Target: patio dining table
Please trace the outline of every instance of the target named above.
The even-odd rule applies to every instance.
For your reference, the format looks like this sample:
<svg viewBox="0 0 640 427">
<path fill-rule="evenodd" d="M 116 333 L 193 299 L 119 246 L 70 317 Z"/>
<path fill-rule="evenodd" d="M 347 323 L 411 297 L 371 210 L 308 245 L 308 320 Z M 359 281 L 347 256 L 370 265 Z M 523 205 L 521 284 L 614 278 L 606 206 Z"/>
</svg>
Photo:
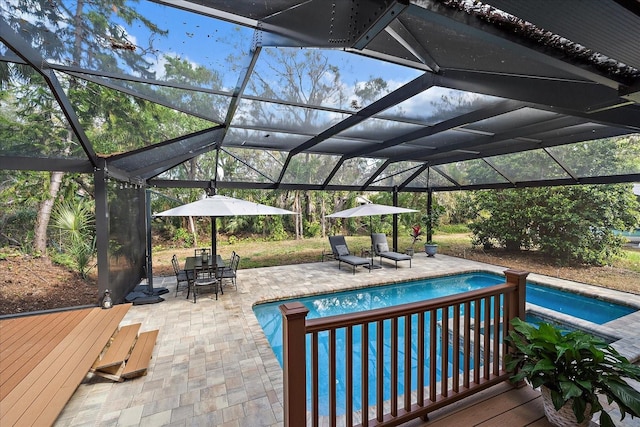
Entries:
<svg viewBox="0 0 640 427">
<path fill-rule="evenodd" d="M 202 269 L 203 263 L 202 256 L 191 256 L 186 258 L 185 263 L 184 269 L 187 271 L 198 270 Z M 216 268 L 219 269 L 223 268 L 226 266 L 225 262 L 222 257 L 218 254 L 216 254 Z M 208 257 L 207 261 L 209 266 L 211 266 L 213 261 L 213 257 Z"/>
<path fill-rule="evenodd" d="M 193 271 L 196 279 L 198 276 L 198 271 L 203 270 L 204 266 L 215 267 L 215 281 L 210 284 L 216 283 L 216 301 L 218 292 L 219 278 L 222 274 L 223 270 L 226 265 L 220 254 L 216 254 L 215 265 L 213 263 L 213 257 L 209 256 L 205 262 L 202 256 L 191 256 L 186 258 L 184 267 L 185 271 Z M 192 291 L 194 294 L 194 303 L 196 300 L 196 290 L 197 280 L 190 280 L 187 296 L 187 299 Z M 223 294 L 222 288 L 220 286 L 220 290 Z"/>
</svg>

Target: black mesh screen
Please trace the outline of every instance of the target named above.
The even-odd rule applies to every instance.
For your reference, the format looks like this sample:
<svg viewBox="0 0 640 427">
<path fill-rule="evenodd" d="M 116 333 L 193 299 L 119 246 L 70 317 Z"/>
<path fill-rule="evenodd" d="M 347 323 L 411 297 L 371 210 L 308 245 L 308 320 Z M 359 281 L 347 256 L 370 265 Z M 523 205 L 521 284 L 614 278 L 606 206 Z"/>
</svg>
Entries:
<svg viewBox="0 0 640 427">
<path fill-rule="evenodd" d="M 144 190 L 112 181 L 108 187 L 109 198 L 109 288 L 112 292 L 113 299 L 117 302 L 122 302 L 124 298 L 140 281 L 144 276 L 145 254 L 145 227 Z"/>
</svg>

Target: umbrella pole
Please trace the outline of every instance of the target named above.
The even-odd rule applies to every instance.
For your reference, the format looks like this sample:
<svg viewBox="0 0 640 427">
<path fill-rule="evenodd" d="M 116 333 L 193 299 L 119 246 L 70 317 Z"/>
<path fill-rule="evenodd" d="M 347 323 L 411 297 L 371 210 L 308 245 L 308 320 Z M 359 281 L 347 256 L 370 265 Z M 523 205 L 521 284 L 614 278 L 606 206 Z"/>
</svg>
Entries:
<svg viewBox="0 0 640 427">
<path fill-rule="evenodd" d="M 372 268 L 373 266 L 374 259 L 373 254 L 375 249 L 373 246 L 373 242 L 372 238 L 373 234 L 372 221 L 372 217 L 370 214 L 370 237 L 371 245 L 370 247 L 371 263 Z"/>
<path fill-rule="evenodd" d="M 380 265 L 375 265 L 374 262 L 374 257 L 373 252 L 374 254 L 375 249 L 373 246 L 373 242 L 372 238 L 373 234 L 372 221 L 372 217 L 370 214 L 370 242 L 371 240 L 370 253 L 371 260 L 370 263 L 370 269 L 375 269 L 382 268 L 382 266 Z"/>
<path fill-rule="evenodd" d="M 211 234 L 212 248 L 212 252 L 211 256 L 213 257 L 213 260 L 216 260 L 217 254 L 217 217 L 212 216 L 211 218 L 212 228 Z"/>
</svg>

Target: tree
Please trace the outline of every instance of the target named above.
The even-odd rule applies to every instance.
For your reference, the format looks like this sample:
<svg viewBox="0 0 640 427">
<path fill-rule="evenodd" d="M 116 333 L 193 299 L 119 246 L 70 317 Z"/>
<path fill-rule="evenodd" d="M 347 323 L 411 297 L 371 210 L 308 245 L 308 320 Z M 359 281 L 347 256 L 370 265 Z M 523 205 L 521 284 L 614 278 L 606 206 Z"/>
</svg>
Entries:
<svg viewBox="0 0 640 427">
<path fill-rule="evenodd" d="M 497 244 L 511 250 L 537 248 L 543 253 L 562 263 L 575 262 L 601 265 L 608 262 L 619 252 L 622 240 L 614 234 L 614 230 L 624 230 L 636 227 L 640 224 L 640 206 L 632 193 L 630 185 L 612 185 L 586 186 L 547 187 L 515 190 L 483 191 L 476 194 L 477 208 L 481 215 L 470 225 L 474 235 L 475 243 L 490 246 Z"/>
<path fill-rule="evenodd" d="M 149 63 L 128 39 L 126 33 L 121 26 L 111 23 L 108 18 L 113 16 L 126 25 L 141 24 L 156 34 L 166 33 L 137 12 L 130 3 L 123 0 L 107 2 L 89 2 L 85 0 L 78 0 L 74 3 L 54 3 L 44 0 L 19 0 L 3 4 L 3 10 L 11 26 L 22 29 L 21 35 L 39 49 L 42 56 L 52 62 L 73 64 L 89 69 L 117 71 L 124 67 L 127 72 L 151 78 Z M 52 94 L 43 83 L 42 77 L 31 68 L 9 64 L 3 66 L 0 75 L 2 88 L 21 95 L 13 101 L 22 111 L 17 120 L 29 127 L 40 125 L 42 132 L 36 144 L 41 150 L 38 155 L 51 156 L 55 153 L 70 156 L 77 147 L 73 140 L 73 134 L 57 104 Z M 63 182 L 64 172 L 51 172 L 38 212 L 34 236 L 34 248 L 40 252 L 46 254 L 47 230 L 53 207 Z M 69 79 L 65 87 L 73 95 L 74 79 Z M 34 139 L 21 141 L 33 144 Z M 146 51 L 152 44 L 148 47 L 139 47 Z"/>
<path fill-rule="evenodd" d="M 382 78 L 371 76 L 367 81 L 355 82 L 352 86 L 346 85 L 340 71 L 343 67 L 338 56 L 329 51 L 290 49 L 262 49 L 264 66 L 255 71 L 247 86 L 247 93 L 271 100 L 280 100 L 288 102 L 283 104 L 253 101 L 236 113 L 236 120 L 249 126 L 283 128 L 296 132 L 301 128 L 306 135 L 295 135 L 302 143 L 325 128 L 327 123 L 332 123 L 345 118 L 346 114 L 330 113 L 322 110 L 303 108 L 298 105 L 309 104 L 349 110 L 356 110 L 391 90 Z M 300 153 L 291 159 L 283 179 L 284 183 L 309 183 L 322 184 L 336 163 L 339 157 L 325 154 Z M 324 205 L 322 194 L 315 194 L 309 191 L 292 191 L 291 195 L 293 209 L 302 213 L 294 218 L 296 239 L 306 235 L 315 235 L 322 217 L 317 213 Z M 287 157 L 285 152 L 271 152 L 265 160 L 265 153 L 255 149 L 255 153 L 245 153 L 249 158 L 243 160 L 245 164 L 251 164 L 258 169 L 264 164 L 266 168 L 283 165 Z M 291 145 L 293 140 L 286 140 L 285 136 L 253 133 L 246 131 L 247 138 L 269 137 L 269 143 L 275 143 L 275 138 L 283 138 L 283 146 Z M 354 172 L 353 176 L 361 179 L 362 175 Z M 356 169 L 362 169 L 357 165 L 352 165 Z M 273 175 L 265 172 L 267 176 Z"/>
<path fill-rule="evenodd" d="M 505 248 L 509 251 L 516 251 L 522 248 L 532 248 L 532 239 L 529 234 L 533 225 L 528 207 L 535 205 L 535 196 L 530 189 L 508 190 L 487 190 L 476 193 L 476 210 L 479 216 L 470 226 L 474 236 L 474 243 L 483 245 L 486 249 L 497 245 Z"/>
</svg>

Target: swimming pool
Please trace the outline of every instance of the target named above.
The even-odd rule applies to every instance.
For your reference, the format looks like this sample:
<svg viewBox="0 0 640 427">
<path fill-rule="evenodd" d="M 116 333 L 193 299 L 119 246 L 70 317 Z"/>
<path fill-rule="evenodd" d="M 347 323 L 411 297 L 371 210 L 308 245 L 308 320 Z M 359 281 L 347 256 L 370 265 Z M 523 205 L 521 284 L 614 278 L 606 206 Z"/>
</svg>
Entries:
<svg viewBox="0 0 640 427">
<path fill-rule="evenodd" d="M 504 283 L 504 276 L 487 273 L 472 273 L 403 283 L 358 289 L 335 293 L 292 299 L 305 305 L 309 310 L 308 319 L 368 310 L 435 298 L 455 294 Z M 527 301 L 534 300 L 536 305 L 560 311 L 573 316 L 591 316 L 597 311 L 599 322 L 605 322 L 634 311 L 634 309 L 534 284 L 527 283 Z M 254 312 L 279 362 L 282 367 L 282 341 L 281 314 L 278 308 L 284 301 L 255 305 Z M 329 384 L 320 384 L 320 414 L 326 411 L 328 402 L 324 401 Z M 375 346 L 372 342 L 369 352 L 369 365 L 375 358 Z M 360 330 L 355 330 L 354 334 L 355 352 L 359 351 L 358 347 Z M 339 393 L 345 377 L 338 377 L 337 389 Z M 320 351 L 328 345 L 320 336 Z M 369 330 L 369 337 L 376 337 L 375 330 Z M 450 346 L 448 350 L 450 355 L 449 360 L 453 359 L 453 350 Z M 339 331 L 338 342 L 345 340 Z M 354 407 L 359 408 L 360 401 L 354 401 Z M 454 374 L 450 364 L 448 376 Z M 355 364 L 361 363 L 355 355 Z M 338 366 L 338 372 L 345 368 Z M 309 379 L 306 387 L 310 388 Z M 411 384 L 417 384 L 414 379 Z M 354 396 L 360 396 L 357 391 Z M 372 385 L 368 390 L 373 391 Z"/>
</svg>

